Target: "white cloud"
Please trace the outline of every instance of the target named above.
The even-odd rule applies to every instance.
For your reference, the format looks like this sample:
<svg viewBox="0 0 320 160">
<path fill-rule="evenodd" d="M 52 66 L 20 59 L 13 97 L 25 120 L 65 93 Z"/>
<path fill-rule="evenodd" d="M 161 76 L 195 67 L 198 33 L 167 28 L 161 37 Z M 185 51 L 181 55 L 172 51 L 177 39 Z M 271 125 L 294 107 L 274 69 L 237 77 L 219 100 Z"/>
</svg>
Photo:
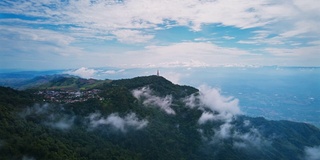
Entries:
<svg viewBox="0 0 320 160">
<path fill-rule="evenodd" d="M 180 73 L 174 72 L 164 72 L 159 74 L 161 75 L 159 76 L 162 76 L 169 80 L 170 81 L 175 84 L 180 84 L 180 79 L 181 81 L 182 75 Z"/>
<path fill-rule="evenodd" d="M 155 37 L 153 35 L 149 35 L 145 34 L 140 31 L 134 30 L 117 30 L 112 32 L 117 38 L 118 41 L 125 43 L 140 43 L 147 42 Z"/>
<path fill-rule="evenodd" d="M 103 72 L 103 73 L 108 74 L 115 74 L 120 73 L 125 71 L 125 69 L 121 69 L 119 70 L 108 70 Z"/>
<path fill-rule="evenodd" d="M 136 130 L 139 130 L 147 126 L 148 122 L 147 120 L 139 120 L 136 115 L 137 114 L 133 113 L 128 114 L 123 118 L 118 115 L 118 113 L 114 113 L 110 114 L 107 118 L 102 117 L 100 113 L 93 113 L 89 115 L 88 118 L 90 121 L 90 126 L 91 128 L 95 128 L 101 125 L 109 125 L 120 131 L 125 132 L 130 128 L 132 128 Z"/>
<path fill-rule="evenodd" d="M 246 127 L 250 126 L 251 124 L 252 123 L 248 120 L 246 120 L 243 122 L 243 126 Z"/>
<path fill-rule="evenodd" d="M 75 38 L 67 34 L 56 31 L 45 29 L 35 29 L 20 27 L 8 26 L 4 26 L 0 25 L 0 33 L 2 36 L 0 39 L 0 41 L 4 47 L 0 47 L 0 53 L 11 53 L 18 50 L 18 54 L 24 54 L 28 55 L 30 54 L 34 54 L 34 56 L 46 55 L 50 54 L 63 56 L 78 55 L 84 53 L 81 48 L 73 46 L 72 44 L 75 40 Z M 13 45 L 14 43 L 14 48 L 8 47 Z"/>
<path fill-rule="evenodd" d="M 194 41 L 199 42 L 209 42 L 215 40 L 214 38 L 210 38 L 198 37 L 200 38 L 195 38 Z"/>
<path fill-rule="evenodd" d="M 249 148 L 260 149 L 265 146 L 269 146 L 271 143 L 270 141 L 264 138 L 263 137 L 259 131 L 255 128 L 250 128 L 249 132 L 242 133 L 238 132 L 234 132 L 233 136 L 234 140 L 233 146 L 236 148 L 241 148 L 245 149 Z"/>
<path fill-rule="evenodd" d="M 248 127 L 248 131 L 244 132 L 240 132 L 238 128 L 234 125 L 230 122 L 223 123 L 218 129 L 214 129 L 214 136 L 212 137 L 212 141 L 209 143 L 216 144 L 222 142 L 226 140 L 232 139 L 232 144 L 234 148 L 241 149 L 254 149 L 254 150 L 258 149 L 258 150 L 264 147 L 269 146 L 271 145 L 271 141 L 261 135 L 261 134 L 258 129 L 257 129 L 248 125 L 243 127 Z"/>
<path fill-rule="evenodd" d="M 59 32 L 46 29 L 35 29 L 19 27 L 7 26 L 0 26 L 0 31 L 4 33 L 6 35 L 10 35 L 15 37 L 16 39 L 14 40 L 19 40 L 26 41 L 30 40 L 39 42 L 43 42 L 52 43 L 53 45 L 64 46 L 69 44 L 75 40 L 74 38 L 65 34 L 63 34 Z"/>
<path fill-rule="evenodd" d="M 304 153 L 305 151 L 305 160 L 319 160 L 320 158 L 320 146 L 316 146 L 312 147 L 305 147 Z"/>
<path fill-rule="evenodd" d="M 179 26 L 187 27 L 192 31 L 202 31 L 203 26 L 217 27 L 230 26 L 241 32 L 251 32 L 243 29 L 251 28 L 260 29 L 252 32 L 254 36 L 247 39 L 241 39 L 237 37 L 238 43 L 254 45 L 264 44 L 274 48 L 284 45 L 296 45 L 299 40 L 304 42 L 317 40 L 320 34 L 319 28 L 320 6 L 317 0 L 281 0 L 277 1 L 269 0 L 250 1 L 246 2 L 239 0 L 216 0 L 212 1 L 206 0 L 173 0 L 169 1 L 165 0 L 153 1 L 148 0 L 100 1 L 77 0 L 65 1 L 52 0 L 48 1 L 20 1 L 0 2 L 1 13 L 30 16 L 33 18 L 1 18 L 0 34 L 5 36 L 0 37 L 0 43 L 7 47 L 1 47 L 0 52 L 4 54 L 17 53 L 27 53 L 20 57 L 29 57 L 35 53 L 40 55 L 53 54 L 67 56 L 76 54 L 92 66 L 101 65 L 105 64 L 118 67 L 193 67 L 216 66 L 228 64 L 234 64 L 239 62 L 264 65 L 275 64 L 273 59 L 281 61 L 279 57 L 268 57 L 268 55 L 253 58 L 248 48 L 242 49 L 222 47 L 211 43 L 204 43 L 204 41 L 211 41 L 220 37 L 207 37 L 195 39 L 199 43 L 187 42 L 192 39 L 181 39 L 180 43 L 163 42 L 160 35 L 158 38 L 159 29 L 164 30 Z M 101 45 L 97 48 L 95 43 L 97 39 L 104 44 L 115 39 L 122 43 L 144 43 L 149 44 L 142 50 L 137 50 L 130 52 L 125 52 L 126 49 Z M 233 35 L 229 33 L 219 38 L 234 39 Z M 38 57 L 37 62 L 45 59 L 50 63 L 51 57 Z M 99 48 L 99 53 L 87 52 Z M 297 63 L 294 65 L 311 64 L 305 61 L 302 63 Z M 315 59 L 311 65 L 318 65 Z M 187 37 L 194 39 L 191 35 L 186 33 Z M 55 62 L 58 63 L 58 58 L 56 57 Z M 45 25 L 52 25 L 51 28 Z M 77 63 L 77 67 L 82 66 Z M 181 36 L 173 34 L 173 36 Z M 165 46 L 159 44 L 167 44 Z"/>
<path fill-rule="evenodd" d="M 286 38 L 282 36 L 275 36 L 269 37 L 272 33 L 272 32 L 264 30 L 256 30 L 258 31 L 254 31 L 251 33 L 255 35 L 251 37 L 250 37 L 246 40 L 240 40 L 236 43 L 242 44 L 246 44 L 253 45 L 251 44 L 258 45 L 264 44 L 273 45 L 281 45 L 287 43 L 288 43 L 288 39 L 287 41 Z"/>
<path fill-rule="evenodd" d="M 271 32 L 270 31 L 262 30 L 259 30 L 251 32 L 255 34 L 254 37 L 250 38 L 253 39 L 264 39 L 268 37 L 269 35 L 270 37 Z"/>
<path fill-rule="evenodd" d="M 187 61 L 172 61 L 159 63 L 158 66 L 163 67 L 205 67 L 210 66 L 210 65 L 204 62 L 197 60 L 190 59 L 189 61 L 185 60 Z"/>
<path fill-rule="evenodd" d="M 43 114 L 47 113 L 51 106 L 47 103 L 46 103 L 42 105 L 38 104 L 34 104 L 32 107 L 28 107 L 24 110 L 25 111 L 20 113 L 20 114 L 23 118 L 24 117 L 28 116 L 32 114 Z"/>
<path fill-rule="evenodd" d="M 221 23 L 225 25 L 232 25 L 244 28 L 255 26 L 259 26 L 269 20 L 270 18 L 265 16 L 261 16 L 259 12 L 250 10 L 250 8 L 260 9 L 266 2 L 254 2 L 243 3 L 240 1 L 232 1 L 228 0 L 220 1 L 205 1 L 191 0 L 181 1 L 177 0 L 169 1 L 152 1 L 144 0 L 140 1 L 126 0 L 121 2 L 113 1 L 99 1 L 91 2 L 84 0 L 79 1 L 59 2 L 44 1 L 42 2 L 35 1 L 34 3 L 20 2 L 10 2 L 15 7 L 7 8 L 2 8 L 3 12 L 28 14 L 33 16 L 50 17 L 50 21 L 58 23 L 64 23 L 68 24 L 73 23 L 83 26 L 89 27 L 95 27 L 100 29 L 129 28 L 143 28 L 158 27 L 159 24 L 169 26 L 173 25 L 172 23 L 168 23 L 168 20 L 175 22 L 174 25 L 184 25 L 196 30 L 201 30 L 201 25 L 209 23 Z"/>
<path fill-rule="evenodd" d="M 133 96 L 139 100 L 141 100 L 145 106 L 153 106 L 158 107 L 162 110 L 166 112 L 168 114 L 174 115 L 177 113 L 170 107 L 172 103 L 172 96 L 170 95 L 165 96 L 164 98 L 154 95 L 152 90 L 151 89 L 147 87 L 144 87 L 140 89 L 136 89 L 132 91 Z"/>
<path fill-rule="evenodd" d="M 231 36 L 223 36 L 222 38 L 227 40 L 231 40 L 236 38 L 232 36 Z"/>
<path fill-rule="evenodd" d="M 316 21 L 319 16 L 318 10 L 320 8 L 316 0 L 307 0 L 302 2 L 297 0 L 285 1 L 270 1 L 266 0 L 256 1 L 249 1 L 245 3 L 240 0 L 222 0 L 210 1 L 188 0 L 183 1 L 179 0 L 166 1 L 162 0 L 156 1 L 143 0 L 137 1 L 132 0 L 116 1 L 96 1 L 92 2 L 84 0 L 78 1 L 69 1 L 65 2 L 57 1 L 33 1 L 33 3 L 22 1 L 13 1 L 9 3 L 1 3 L 1 8 L 2 12 L 7 13 L 25 14 L 37 17 L 49 18 L 48 20 L 40 18 L 39 23 L 74 24 L 86 28 L 92 28 L 98 32 L 104 31 L 111 32 L 115 30 L 122 29 L 169 28 L 173 26 L 186 26 L 196 31 L 201 30 L 201 26 L 208 24 L 221 24 L 227 26 L 234 26 L 238 28 L 246 28 L 259 27 L 275 23 L 282 23 L 291 24 L 302 20 L 307 19 L 311 24 Z M 307 30 L 314 31 L 311 27 Z M 119 40 L 124 37 L 120 36 Z"/>
<path fill-rule="evenodd" d="M 201 116 L 198 121 L 199 124 L 203 124 L 207 122 L 207 121 L 211 121 L 215 119 L 215 115 L 213 113 L 209 112 L 203 112 Z"/>
<path fill-rule="evenodd" d="M 201 104 L 202 102 L 203 107 L 205 107 L 215 112 L 216 111 L 220 113 L 229 113 L 233 115 L 236 115 L 241 113 L 239 106 L 239 100 L 234 98 L 235 97 L 226 97 L 222 95 L 221 94 L 220 90 L 206 86 L 207 85 L 203 85 L 199 87 L 199 97 Z"/>
<path fill-rule="evenodd" d="M 285 37 L 291 37 L 295 36 L 308 34 L 312 33 L 318 35 L 319 35 L 320 31 L 317 28 L 320 24 L 318 19 L 320 18 L 320 13 L 318 12 L 320 8 L 318 1 L 314 0 L 304 0 L 306 1 L 293 0 L 291 6 L 295 13 L 295 15 L 294 13 L 289 21 L 293 24 L 290 25 L 292 28 L 282 33 L 281 35 Z"/>
<path fill-rule="evenodd" d="M 84 68 L 86 67 L 82 67 L 76 70 L 70 71 L 66 71 L 65 73 L 73 75 L 79 76 L 83 78 L 93 78 L 98 71 L 94 69 Z"/>
<path fill-rule="evenodd" d="M 59 117 L 56 115 L 52 114 L 51 116 L 50 114 L 50 117 L 45 124 L 51 127 L 62 130 L 65 130 L 69 129 L 73 126 L 75 118 L 74 116 L 70 117 L 71 116 L 65 116 L 67 115 L 60 117 Z"/>
<path fill-rule="evenodd" d="M 215 139 L 220 139 L 218 140 L 230 138 L 232 135 L 232 131 L 231 131 L 233 127 L 230 123 L 225 123 L 221 125 L 218 130 L 215 130 L 214 140 Z"/>
<path fill-rule="evenodd" d="M 210 121 L 223 121 L 228 122 L 232 121 L 232 119 L 235 115 L 231 114 L 233 113 L 225 112 L 221 112 L 217 114 L 215 114 L 212 112 L 203 112 L 201 116 L 198 121 L 199 124 L 203 124 Z"/>
<path fill-rule="evenodd" d="M 185 106 L 192 108 L 194 108 L 198 106 L 198 101 L 197 103 L 198 98 L 199 97 L 194 95 L 196 94 L 193 94 L 191 95 L 187 97 L 186 96 L 184 100 L 183 98 L 183 100 L 185 104 Z"/>
<path fill-rule="evenodd" d="M 318 41 L 312 41 L 307 44 L 313 45 L 317 45 L 320 46 L 320 40 L 316 40 Z"/>
<path fill-rule="evenodd" d="M 245 56 L 249 56 L 252 54 L 246 51 L 234 48 L 224 48 L 216 45 L 212 43 L 200 42 L 182 42 L 164 46 L 157 46 L 155 45 L 151 46 L 147 46 L 142 50 L 133 51 L 127 52 L 123 54 L 114 54 L 111 62 L 110 60 L 110 65 L 113 65 L 123 67 L 140 67 L 138 68 L 147 67 L 201 67 L 216 66 L 221 65 L 227 63 L 236 63 L 239 61 L 236 59 Z M 120 65 L 122 64 L 131 64 L 131 66 Z"/>
<path fill-rule="evenodd" d="M 313 46 L 301 47 L 301 46 L 293 48 L 267 48 L 266 47 L 265 52 L 273 56 L 274 56 L 274 58 L 270 60 L 266 59 L 266 63 L 273 60 L 273 64 L 277 64 L 287 66 L 317 66 L 319 65 L 320 57 L 319 55 L 320 45 L 317 46 Z"/>
<path fill-rule="evenodd" d="M 198 109 L 203 110 L 204 110 L 201 116 L 198 121 L 199 124 L 203 124 L 209 121 L 214 121 L 221 120 L 225 122 L 229 122 L 232 121 L 232 118 L 237 115 L 242 114 L 239 105 L 239 100 L 233 97 L 227 97 L 222 95 L 220 90 L 215 88 L 211 88 L 211 87 L 205 85 L 201 85 L 199 88 L 199 93 L 195 95 L 195 94 L 191 95 L 187 97 L 183 100 L 185 103 L 187 107 L 193 108 L 198 107 Z"/>
<path fill-rule="evenodd" d="M 61 106 L 57 106 L 46 103 L 41 105 L 39 104 L 35 104 L 31 107 L 28 107 L 22 112 L 20 114 L 21 117 L 25 118 L 31 115 L 36 115 L 40 117 L 44 117 L 45 118 L 41 120 L 44 125 L 57 129 L 63 130 L 67 130 L 71 128 L 74 124 L 75 116 L 62 113 L 59 112 L 65 109 Z"/>
<path fill-rule="evenodd" d="M 243 44 L 257 44 L 258 42 L 250 40 L 241 40 L 236 43 Z"/>
<path fill-rule="evenodd" d="M 273 54 L 275 56 L 284 56 L 295 57 L 302 58 L 300 57 L 309 58 L 316 58 L 320 55 L 318 51 L 320 50 L 320 45 L 317 46 L 301 47 L 299 47 L 290 49 L 286 48 L 266 48 L 265 50 L 271 54 Z"/>
</svg>

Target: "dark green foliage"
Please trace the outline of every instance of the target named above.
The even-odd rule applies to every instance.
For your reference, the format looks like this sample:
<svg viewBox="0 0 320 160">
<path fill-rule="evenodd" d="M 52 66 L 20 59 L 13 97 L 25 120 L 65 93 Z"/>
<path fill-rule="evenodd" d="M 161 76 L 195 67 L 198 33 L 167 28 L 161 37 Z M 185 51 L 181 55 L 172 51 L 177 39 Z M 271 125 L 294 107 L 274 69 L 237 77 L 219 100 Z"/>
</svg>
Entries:
<svg viewBox="0 0 320 160">
<path fill-rule="evenodd" d="M 131 90 L 146 86 L 150 87 L 151 89 L 157 92 L 162 96 L 167 95 L 171 95 L 175 98 L 181 98 L 189 95 L 198 91 L 198 90 L 192 87 L 188 86 L 184 86 L 176 85 L 162 77 L 158 76 L 148 76 L 144 77 L 138 77 L 131 79 L 127 79 L 112 81 L 111 84 L 114 85 L 120 86 L 124 86 Z"/>
<path fill-rule="evenodd" d="M 76 77 L 70 77 L 56 78 L 36 89 L 27 92 L 14 90 L 9 88 L 0 87 L 0 159 L 25 159 L 29 158 L 40 159 L 78 159 L 82 160 L 91 159 L 202 159 L 271 159 L 302 159 L 304 155 L 304 147 L 320 146 L 320 130 L 312 125 L 285 121 L 269 121 L 262 118 L 253 118 L 242 116 L 235 117 L 233 121 L 229 122 L 232 126 L 230 138 L 216 140 L 214 136 L 225 122 L 221 121 L 214 121 L 201 125 L 197 123 L 203 111 L 196 108 L 186 107 L 183 101 L 184 97 L 197 92 L 197 89 L 191 87 L 175 85 L 160 76 L 150 76 L 124 80 L 108 81 L 87 80 Z M 86 101 L 61 105 L 57 104 L 45 104 L 32 93 L 44 88 L 67 89 L 88 89 L 96 88 L 102 90 L 99 94 L 101 99 L 94 98 Z M 147 126 L 141 129 L 127 128 L 123 131 L 106 124 L 93 128 L 88 117 L 94 113 L 100 113 L 104 120 L 110 115 L 116 113 L 122 118 L 131 113 L 135 113 L 138 119 L 148 121 Z M 140 101 L 133 97 L 132 90 L 139 89 L 146 86 L 153 90 L 154 94 L 160 97 L 169 95 L 173 97 L 171 108 L 175 111 L 176 115 L 170 115 L 153 106 L 146 106 Z M 67 121 L 72 119 L 72 126 L 60 129 L 52 126 L 53 122 L 58 122 L 62 119 Z M 248 143 L 248 148 L 235 147 L 236 142 Z M 242 140 L 239 135 L 249 139 L 249 141 Z M 30 112 L 39 108 L 40 112 Z M 249 126 L 243 123 L 250 122 Z"/>
<path fill-rule="evenodd" d="M 82 90 L 94 88 L 97 86 L 101 85 L 104 81 L 100 80 L 90 79 L 85 79 L 73 76 L 67 75 L 55 75 L 53 76 L 46 76 L 36 77 L 35 79 L 37 83 L 35 84 L 33 84 L 31 83 L 35 89 L 45 89 L 64 90 Z M 45 83 L 39 83 L 39 81 L 42 82 L 47 82 Z"/>
<path fill-rule="evenodd" d="M 27 104 L 30 104 L 34 102 L 36 98 L 36 97 L 26 92 L 20 91 L 15 90 L 7 87 L 1 87 L 0 85 L 0 104 L 3 105 L 8 105 L 19 106 Z"/>
</svg>

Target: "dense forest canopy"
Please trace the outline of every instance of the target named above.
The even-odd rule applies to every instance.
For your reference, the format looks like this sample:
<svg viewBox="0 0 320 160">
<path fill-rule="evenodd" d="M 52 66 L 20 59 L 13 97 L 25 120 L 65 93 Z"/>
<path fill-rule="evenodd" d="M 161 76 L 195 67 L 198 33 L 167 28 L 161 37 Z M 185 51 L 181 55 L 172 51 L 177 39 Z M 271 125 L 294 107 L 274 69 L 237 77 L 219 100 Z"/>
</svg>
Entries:
<svg viewBox="0 0 320 160">
<path fill-rule="evenodd" d="M 176 85 L 162 77 L 158 76 L 137 77 L 132 79 L 114 80 L 104 80 L 84 79 L 72 76 L 57 76 L 51 77 L 42 77 L 32 80 L 36 83 L 27 82 L 27 90 L 20 91 L 5 87 L 0 87 L 0 159 L 121 159 L 273 159 L 310 159 L 315 154 L 314 149 L 320 146 L 320 130 L 309 124 L 286 121 L 270 121 L 263 118 L 253 118 L 242 115 L 238 108 L 236 100 L 220 95 L 219 91 L 206 87 L 199 90 L 189 86 Z"/>
</svg>

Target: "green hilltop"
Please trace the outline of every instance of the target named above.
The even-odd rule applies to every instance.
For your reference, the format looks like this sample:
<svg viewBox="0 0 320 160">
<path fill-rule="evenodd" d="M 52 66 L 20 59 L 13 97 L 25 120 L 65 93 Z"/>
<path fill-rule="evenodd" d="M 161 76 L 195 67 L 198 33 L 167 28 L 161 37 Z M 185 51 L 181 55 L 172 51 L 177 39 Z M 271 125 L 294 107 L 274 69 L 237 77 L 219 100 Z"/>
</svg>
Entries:
<svg viewBox="0 0 320 160">
<path fill-rule="evenodd" d="M 84 79 L 77 77 L 65 75 L 38 77 L 26 84 L 28 89 L 20 91 L 5 87 L 0 87 L 0 159 L 78 159 L 82 160 L 91 159 L 208 159 L 257 159 L 270 160 L 279 159 L 298 160 L 306 158 L 306 148 L 320 146 L 320 129 L 309 124 L 286 121 L 270 121 L 263 118 L 254 118 L 241 115 L 234 115 L 226 119 L 219 119 L 208 121 L 202 125 L 199 120 L 206 112 L 218 117 L 224 115 L 201 107 L 202 103 L 196 103 L 200 99 L 194 99 L 196 106 L 188 106 L 189 99 L 199 96 L 199 90 L 189 86 L 182 86 L 174 84 L 160 76 L 149 76 L 118 80 L 104 80 Z"/>
</svg>

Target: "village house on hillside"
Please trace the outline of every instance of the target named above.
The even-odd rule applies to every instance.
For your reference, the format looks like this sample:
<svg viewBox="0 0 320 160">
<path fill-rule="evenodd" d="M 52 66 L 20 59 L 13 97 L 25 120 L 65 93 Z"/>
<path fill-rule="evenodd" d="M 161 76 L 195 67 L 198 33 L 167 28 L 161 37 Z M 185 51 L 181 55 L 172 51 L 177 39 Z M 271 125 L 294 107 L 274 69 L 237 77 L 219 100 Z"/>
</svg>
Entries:
<svg viewBox="0 0 320 160">
<path fill-rule="evenodd" d="M 101 91 L 102 90 L 96 89 L 91 89 L 93 90 L 81 91 L 73 91 L 55 90 L 49 90 L 39 91 L 35 94 L 42 96 L 43 96 L 43 101 L 53 102 L 62 103 L 68 103 L 83 102 L 89 100 L 87 99 L 92 99 L 97 98 L 95 99 L 103 100 L 103 98 L 98 95 Z"/>
</svg>

